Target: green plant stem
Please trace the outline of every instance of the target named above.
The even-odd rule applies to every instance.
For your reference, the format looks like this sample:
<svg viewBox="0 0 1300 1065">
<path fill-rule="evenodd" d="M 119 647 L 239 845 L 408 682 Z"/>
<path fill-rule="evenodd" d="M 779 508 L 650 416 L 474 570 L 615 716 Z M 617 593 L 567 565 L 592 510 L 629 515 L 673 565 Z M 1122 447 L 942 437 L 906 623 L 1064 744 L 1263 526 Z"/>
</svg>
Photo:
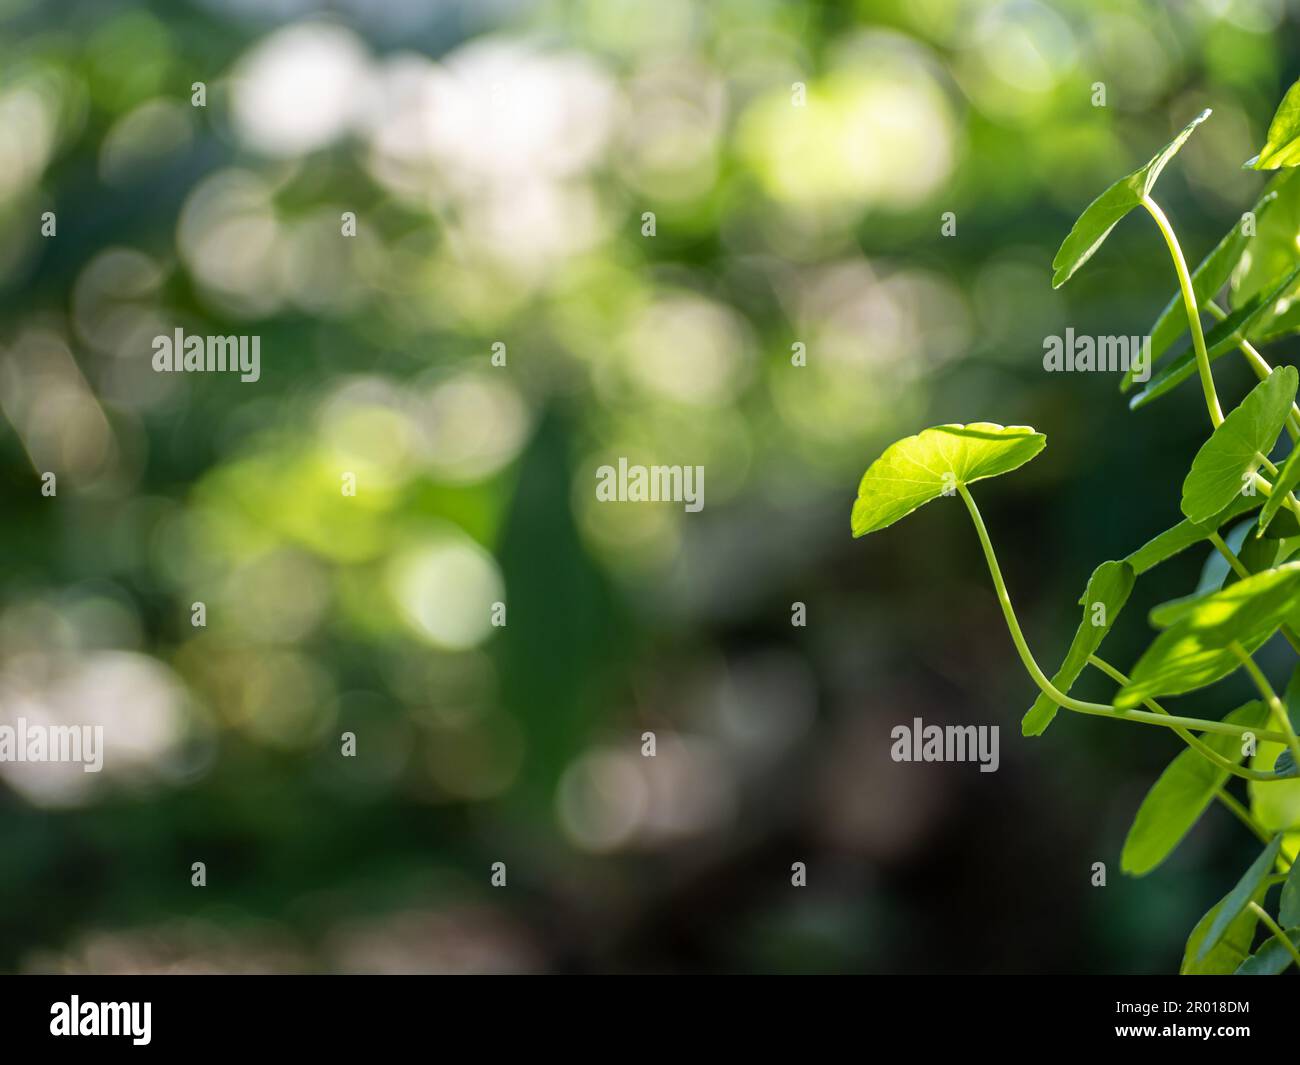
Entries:
<svg viewBox="0 0 1300 1065">
<path fill-rule="evenodd" d="M 1275 939 L 1282 943 L 1297 965 L 1300 966 L 1300 952 L 1290 938 L 1265 909 L 1252 900 L 1248 904 L 1250 908 L 1267 928 Z"/>
<path fill-rule="evenodd" d="M 1263 382 L 1273 371 L 1273 367 L 1258 351 L 1253 344 L 1238 332 L 1234 336 L 1239 348 L 1259 380 Z M 1287 424 L 1287 431 L 1293 442 L 1300 440 L 1300 406 L 1293 402 Z M 1216 320 L 1222 323 L 1229 315 L 1212 299 L 1206 301 L 1205 308 Z"/>
<path fill-rule="evenodd" d="M 1251 815 L 1247 809 L 1224 788 L 1220 787 L 1216 791 L 1216 796 L 1222 804 L 1236 816 L 1243 824 L 1263 842 L 1268 843 L 1272 837 L 1258 823 Z"/>
<path fill-rule="evenodd" d="M 1219 552 L 1227 561 L 1239 578 L 1246 579 L 1252 575 L 1220 535 L 1216 531 L 1208 538 Z M 1300 637 L 1287 625 L 1283 625 L 1279 628 L 1284 637 L 1296 652 L 1300 655 Z"/>
<path fill-rule="evenodd" d="M 1217 531 L 1211 534 L 1209 538 L 1212 544 L 1225 559 L 1240 579 L 1247 579 L 1252 575 Z"/>
<path fill-rule="evenodd" d="M 1264 782 L 1278 782 L 1281 778 L 1272 773 L 1243 767 L 1222 755 L 1180 726 L 1175 726 L 1174 731 L 1189 746 L 1219 768 L 1242 779 Z M 1088 662 L 1121 685 L 1127 685 L 1130 679 L 1116 668 L 1096 655 L 1090 655 Z M 1154 711 L 1167 716 L 1171 716 L 1159 703 L 1152 699 L 1145 699 L 1144 703 Z M 1255 829 L 1257 833 L 1262 833 L 1263 829 Z M 1269 837 L 1263 836 L 1266 843 Z"/>
<path fill-rule="evenodd" d="M 1258 490 L 1269 498 L 1273 493 L 1273 484 L 1256 472 L 1254 476 L 1254 482 Z M 1292 494 L 1289 493 L 1283 504 L 1300 520 L 1300 505 Z M 1262 464 L 1276 477 L 1278 468 L 1265 457 L 1261 456 Z"/>
<path fill-rule="evenodd" d="M 959 482 L 956 487 L 966 505 L 976 529 L 1012 641 L 1029 675 L 1043 692 L 1060 706 L 1084 714 L 1122 720 L 1129 720 L 1166 727 L 1180 726 L 1192 730 L 1237 736 L 1251 734 L 1276 742 L 1286 742 L 1282 734 L 1248 729 L 1226 722 L 1204 720 L 1135 710 L 1121 711 L 1110 705 L 1087 702 L 1075 699 L 1060 691 L 1043 672 L 1032 655 L 1018 622 L 989 536 L 977 506 L 966 485 Z"/>
<path fill-rule="evenodd" d="M 1195 294 L 1187 265 L 1176 236 L 1167 218 L 1159 206 L 1150 197 L 1143 197 L 1142 204 L 1151 215 L 1165 239 L 1176 271 L 1191 332 L 1198 370 L 1212 426 L 1217 429 L 1224 419 L 1214 383 Z"/>
<path fill-rule="evenodd" d="M 1300 766 L 1300 742 L 1292 726 L 1288 711 L 1251 655 L 1238 642 L 1233 641 L 1231 647 L 1261 694 L 1286 737 L 1286 741 L 1298 766 Z"/>
<path fill-rule="evenodd" d="M 1262 465 L 1275 480 L 1280 474 L 1279 469 L 1268 457 L 1257 452 Z M 1288 492 L 1283 504 L 1300 520 L 1300 505 L 1292 493 Z M 1265 491 L 1266 496 L 1271 496 L 1274 489 L 1274 485 L 1255 473 L 1255 479 L 1264 483 L 1267 487 Z"/>
</svg>

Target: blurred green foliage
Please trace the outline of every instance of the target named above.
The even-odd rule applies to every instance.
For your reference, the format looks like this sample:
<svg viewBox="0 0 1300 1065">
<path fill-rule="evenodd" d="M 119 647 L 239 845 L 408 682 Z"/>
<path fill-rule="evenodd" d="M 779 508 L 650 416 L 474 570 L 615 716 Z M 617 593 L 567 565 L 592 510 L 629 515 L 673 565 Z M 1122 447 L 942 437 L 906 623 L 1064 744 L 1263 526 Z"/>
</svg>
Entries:
<svg viewBox="0 0 1300 1065">
<path fill-rule="evenodd" d="M 682 0 L 479 3 L 7 2 L 0 6 L 0 479 L 0 715 L 105 723 L 106 771 L 0 765 L 0 964 L 9 969 L 722 970 L 1173 970 L 1188 927 L 1244 852 L 1231 826 L 1211 822 L 1193 842 L 1199 873 L 1089 887 L 1092 861 L 1117 862 L 1124 829 L 1167 740 L 1072 720 L 1039 741 L 1009 740 L 1029 698 L 961 525 L 929 514 L 862 554 L 843 519 L 865 459 L 914 426 L 991 418 L 1048 432 L 1045 458 L 984 501 L 990 524 L 1006 521 L 1004 564 L 1045 660 L 1064 653 L 1078 591 L 1097 557 L 1119 557 L 1177 518 L 1179 500 L 1150 497 L 1130 462 L 1181 471 L 1199 444 L 1195 394 L 1130 416 L 1113 380 L 1041 372 L 1042 337 L 1062 331 L 1140 333 L 1175 286 L 1162 245 L 1130 218 L 1065 294 L 1051 291 L 1051 255 L 1082 206 L 1207 105 L 1216 111 L 1161 180 L 1162 200 L 1194 261 L 1257 196 L 1264 178 L 1243 170 L 1298 64 L 1294 13 L 1281 3 Z M 993 777 L 888 762 L 889 725 L 913 715 L 1008 725 L 1003 769 Z M 706 508 L 594 503 L 593 470 L 616 459 L 706 467 Z M 261 378 L 153 372 L 152 337 L 186 333 L 261 336 Z M 1152 602 L 1189 590 L 1198 560 L 1154 579 Z M 1146 638 L 1137 609 L 1112 639 L 1134 651 Z M 1234 366 L 1221 388 L 1235 403 L 1249 376 Z M 808 888 L 790 888 L 791 862 L 808 863 Z M 951 636 L 936 638 L 928 612 L 952 617 Z M 190 886 L 192 862 L 207 863 L 207 888 Z M 496 861 L 508 864 L 508 888 L 489 886 Z M 975 929 L 954 954 L 952 922 Z"/>
</svg>

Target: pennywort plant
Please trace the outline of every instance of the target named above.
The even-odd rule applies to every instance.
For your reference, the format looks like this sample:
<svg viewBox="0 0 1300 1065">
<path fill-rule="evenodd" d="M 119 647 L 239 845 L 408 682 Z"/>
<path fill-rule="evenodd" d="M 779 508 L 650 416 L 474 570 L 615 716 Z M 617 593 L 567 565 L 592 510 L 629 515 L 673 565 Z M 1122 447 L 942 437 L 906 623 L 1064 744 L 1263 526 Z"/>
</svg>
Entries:
<svg viewBox="0 0 1300 1065">
<path fill-rule="evenodd" d="M 1263 849 L 1239 880 L 1189 933 L 1182 973 L 1275 974 L 1300 960 L 1300 667 L 1280 695 L 1253 657 L 1278 632 L 1300 653 L 1300 472 L 1298 376 L 1294 366 L 1272 367 L 1259 348 L 1300 332 L 1300 177 L 1300 85 L 1297 81 L 1278 107 L 1262 150 L 1246 167 L 1277 172 L 1259 200 L 1192 271 L 1173 228 L 1152 194 L 1161 173 L 1210 112 L 1201 113 L 1145 165 L 1112 185 L 1085 209 L 1053 259 L 1053 288 L 1063 285 L 1094 255 L 1118 223 L 1139 207 L 1151 218 L 1169 252 L 1178 289 L 1151 326 L 1151 375 L 1129 401 L 1134 410 L 1146 407 L 1196 375 L 1204 398 L 1210 429 L 1180 488 L 1181 521 L 1121 559 L 1104 561 L 1094 570 L 1079 601 L 1084 614 L 1062 663 L 1050 678 L 1035 658 L 1018 621 L 994 545 L 971 490 L 977 482 L 1013 471 L 1039 455 L 1047 439 L 1033 428 L 985 422 L 934 426 L 893 444 L 865 470 L 850 519 L 855 538 L 884 529 L 940 496 L 960 496 L 979 540 L 1012 642 L 1039 694 L 1021 722 L 1024 736 L 1041 736 L 1061 710 L 1170 730 L 1185 746 L 1150 788 L 1124 841 L 1120 867 L 1131 876 L 1147 875 L 1163 862 L 1212 803 L 1221 803 L 1258 839 Z M 1126 673 L 1098 653 L 1141 575 L 1182 552 L 1199 547 L 1227 561 L 1227 576 L 1149 612 L 1158 635 Z M 1207 687 L 1241 670 L 1260 696 L 1215 720 L 1177 715 L 1162 700 Z M 1216 386 L 1212 363 L 1236 350 L 1258 378 L 1258 385 L 1226 413 Z M 1078 699 L 1069 692 L 1088 667 L 1101 672 L 1117 686 L 1109 704 Z M 1278 464 L 1270 459 L 1284 431 L 1293 445 Z M 1245 781 L 1245 802 L 1229 789 L 1232 778 Z M 1120 382 L 1126 394 L 1138 383 L 1131 369 Z"/>
</svg>

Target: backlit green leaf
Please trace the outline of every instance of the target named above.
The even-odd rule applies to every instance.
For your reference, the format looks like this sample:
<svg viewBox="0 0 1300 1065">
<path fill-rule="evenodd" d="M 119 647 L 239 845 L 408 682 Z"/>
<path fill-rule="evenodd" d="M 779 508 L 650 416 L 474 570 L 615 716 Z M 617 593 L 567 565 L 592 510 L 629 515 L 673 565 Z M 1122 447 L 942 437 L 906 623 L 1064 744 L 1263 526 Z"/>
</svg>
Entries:
<svg viewBox="0 0 1300 1065">
<path fill-rule="evenodd" d="M 1203 961 L 1212 949 L 1222 941 L 1231 925 L 1261 889 L 1262 882 L 1272 869 L 1282 843 L 1282 835 L 1275 836 L 1259 855 L 1229 894 L 1225 897 L 1197 949 L 1197 961 Z"/>
<path fill-rule="evenodd" d="M 1300 263 L 1300 180 L 1296 180 L 1297 169 L 1284 169 L 1275 172 L 1267 187 L 1279 196 L 1265 216 L 1259 219 L 1255 238 L 1250 242 L 1229 282 L 1230 300 L 1233 307 L 1242 307 L 1259 294 L 1274 290 Z M 1293 283 L 1273 304 L 1250 324 L 1247 335 L 1256 343 L 1264 343 L 1300 331 L 1300 283 Z"/>
<path fill-rule="evenodd" d="M 1266 191 L 1278 193 L 1267 214 L 1257 219 L 1256 232 L 1229 280 L 1232 306 L 1241 306 L 1257 294 L 1270 289 L 1300 261 L 1300 247 L 1296 242 L 1300 229 L 1300 181 L 1295 180 L 1297 171 L 1285 168 L 1275 173 L 1266 187 Z"/>
<path fill-rule="evenodd" d="M 1207 591 L 1198 591 L 1157 605 L 1150 610 L 1148 620 L 1154 628 L 1167 629 L 1188 614 L 1191 607 L 1207 598 L 1220 589 L 1211 589 Z"/>
<path fill-rule="evenodd" d="M 1195 118 L 1164 148 L 1142 167 L 1113 184 L 1087 207 L 1077 220 L 1053 260 L 1053 288 L 1060 287 L 1095 253 L 1117 223 L 1149 194 L 1165 166 L 1179 150 L 1197 126 L 1212 113 L 1207 109 Z"/>
<path fill-rule="evenodd" d="M 892 444 L 867 470 L 861 480 L 851 519 L 853 536 L 859 537 L 889 526 L 940 495 L 955 494 L 956 487 L 1014 470 L 1036 456 L 1045 447 L 1045 436 L 1026 426 L 1004 426 L 992 423 L 973 423 L 968 425 L 952 424 L 930 428 Z"/>
<path fill-rule="evenodd" d="M 1122 561 L 1102 562 L 1093 573 L 1079 602 L 1083 607 L 1083 617 L 1060 669 L 1053 678 L 1053 684 L 1061 691 L 1067 694 L 1086 666 L 1088 657 L 1095 652 L 1114 623 L 1132 591 L 1135 575 L 1131 566 Z M 1022 720 L 1022 734 L 1028 736 L 1040 735 L 1049 726 L 1059 707 L 1044 692 L 1040 694 Z"/>
<path fill-rule="evenodd" d="M 1216 429 L 1199 451 L 1183 484 L 1181 506 L 1183 513 L 1194 522 L 1207 520 L 1219 512 L 1242 492 L 1246 474 L 1255 472 L 1275 444 L 1290 411 L 1300 380 L 1294 367 L 1286 366 L 1276 370 L 1256 386 Z"/>
<path fill-rule="evenodd" d="M 1148 874 L 1165 860 L 1201 816 L 1230 775 L 1189 747 L 1176 756 L 1150 789 L 1138 810 L 1123 847 L 1121 866 L 1124 872 L 1137 876 Z M 1231 711 L 1224 720 L 1250 728 L 1262 727 L 1268 716 L 1267 705 L 1257 700 Z M 1202 741 L 1232 762 L 1239 762 L 1243 756 L 1241 741 L 1237 736 L 1206 734 Z"/>
<path fill-rule="evenodd" d="M 1300 80 L 1289 88 L 1269 125 L 1265 144 L 1258 154 L 1244 165 L 1257 170 L 1269 170 L 1300 165 Z"/>
<path fill-rule="evenodd" d="M 1263 781 L 1249 781 L 1247 785 L 1252 815 L 1266 831 L 1290 831 L 1292 826 L 1300 824 L 1300 779 L 1289 776 L 1289 763 L 1284 761 L 1282 765 L 1283 776 L 1278 779 Z M 1251 761 L 1252 768 L 1265 772 L 1275 772 L 1281 752 L 1286 749 L 1284 744 L 1259 740 L 1255 757 Z M 1300 843 L 1300 833 L 1295 838 Z"/>
<path fill-rule="evenodd" d="M 1149 646 L 1130 673 L 1130 682 L 1115 696 L 1114 705 L 1120 709 L 1137 707 L 1145 698 L 1182 693 L 1206 686 L 1236 670 L 1241 662 L 1230 646 L 1236 641 L 1248 652 L 1258 649 L 1283 623 L 1300 623 L 1300 562 L 1292 562 L 1250 577 L 1211 594 L 1172 604 L 1164 619 L 1171 625 Z"/>
</svg>

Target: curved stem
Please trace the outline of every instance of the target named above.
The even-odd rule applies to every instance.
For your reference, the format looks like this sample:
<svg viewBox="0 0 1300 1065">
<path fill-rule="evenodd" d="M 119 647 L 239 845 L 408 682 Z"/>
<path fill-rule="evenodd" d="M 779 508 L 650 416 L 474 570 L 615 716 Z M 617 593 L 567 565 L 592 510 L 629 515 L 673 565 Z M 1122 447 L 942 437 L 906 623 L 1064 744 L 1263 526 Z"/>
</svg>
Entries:
<svg viewBox="0 0 1300 1065">
<path fill-rule="evenodd" d="M 1173 726 L 1175 733 L 1191 748 L 1221 769 L 1242 779 L 1263 782 L 1275 782 L 1281 779 L 1272 773 L 1242 767 L 1237 763 L 1225 757 L 1181 726 Z M 1094 654 L 1089 656 L 1088 662 L 1121 685 L 1127 685 L 1130 679 L 1120 671 Z M 1153 699 L 1145 699 L 1143 703 L 1156 712 L 1168 716 L 1168 712 Z M 1248 813 L 1245 813 L 1247 822 L 1258 835 L 1264 830 L 1255 826 Z M 1269 836 L 1262 835 L 1263 842 L 1268 842 Z"/>
<path fill-rule="evenodd" d="M 1273 371 L 1273 367 L 1244 336 L 1237 332 L 1234 336 L 1239 348 L 1259 380 L 1263 382 Z M 1289 435 L 1293 442 L 1300 439 L 1300 406 L 1293 402 L 1286 426 Z M 1228 317 L 1227 312 L 1220 308 L 1214 299 L 1206 300 L 1205 309 L 1220 323 Z"/>
<path fill-rule="evenodd" d="M 1244 737 L 1247 733 L 1276 742 L 1286 742 L 1282 734 L 1249 729 L 1226 722 L 1204 720 L 1137 710 L 1121 711 L 1110 705 L 1077 700 L 1060 691 L 1043 672 L 1032 655 L 1019 625 L 986 528 L 979 511 L 966 485 L 959 482 L 956 487 L 966 505 L 976 529 L 1012 641 L 1028 673 L 1040 690 L 1060 706 L 1080 713 L 1169 727 L 1180 726 L 1192 730 Z"/>
<path fill-rule="evenodd" d="M 1254 834 L 1264 843 L 1270 843 L 1271 837 L 1251 815 L 1247 809 L 1224 788 L 1220 787 L 1216 791 L 1216 798 L 1229 810 Z"/>
<path fill-rule="evenodd" d="M 1150 197 L 1143 197 L 1141 202 L 1153 218 L 1165 239 L 1174 263 L 1192 336 L 1198 370 L 1211 422 L 1215 429 L 1222 423 L 1224 418 L 1213 380 L 1196 298 L 1187 265 L 1173 229 L 1160 207 Z"/>
<path fill-rule="evenodd" d="M 1300 742 L 1292 726 L 1288 711 L 1251 655 L 1237 641 L 1232 641 L 1231 648 L 1239 659 L 1272 712 L 1283 732 L 1297 766 L 1300 766 Z"/>
<path fill-rule="evenodd" d="M 1277 941 L 1281 942 L 1296 963 L 1300 966 L 1300 952 L 1291 939 L 1281 928 L 1267 911 L 1252 900 L 1248 905 Z"/>
</svg>

